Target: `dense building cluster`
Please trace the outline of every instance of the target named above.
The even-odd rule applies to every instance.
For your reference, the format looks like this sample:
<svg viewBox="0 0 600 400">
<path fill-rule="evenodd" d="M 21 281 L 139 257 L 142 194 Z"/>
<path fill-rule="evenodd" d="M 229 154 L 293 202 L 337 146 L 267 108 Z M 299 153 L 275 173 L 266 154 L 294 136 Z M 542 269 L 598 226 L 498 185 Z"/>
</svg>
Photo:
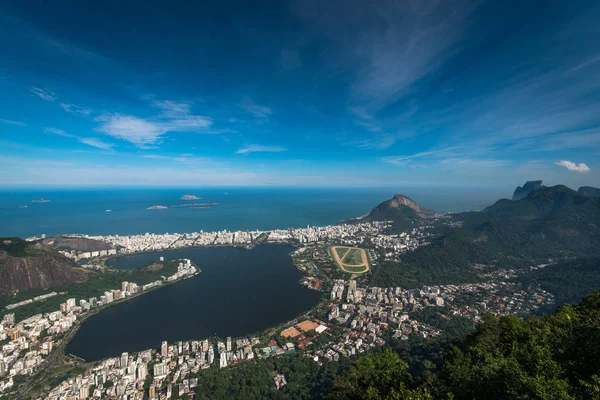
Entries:
<svg viewBox="0 0 600 400">
<path fill-rule="evenodd" d="M 13 378 L 17 376 L 26 376 L 33 373 L 56 346 L 60 345 L 77 323 L 91 312 L 115 302 L 140 294 L 152 288 L 163 284 L 162 280 L 141 286 L 131 282 L 122 282 L 120 288 L 105 291 L 99 298 L 79 299 L 71 298 L 59 305 L 59 309 L 53 312 L 35 315 L 19 322 L 15 320 L 14 314 L 7 314 L 0 323 L 0 342 L 4 343 L 1 348 L 0 355 L 0 393 L 14 385 Z M 189 259 L 179 261 L 177 271 L 171 276 L 164 278 L 167 283 L 195 275 L 198 271 Z"/>
<path fill-rule="evenodd" d="M 82 374 L 62 382 L 47 395 L 51 399 L 121 398 L 132 399 L 164 399 L 193 392 L 198 384 L 198 375 L 206 368 L 224 368 L 251 360 L 299 353 L 320 363 L 354 355 L 384 344 L 389 337 L 406 340 L 412 335 L 426 338 L 438 336 L 443 332 L 424 317 L 422 311 L 435 310 L 435 314 L 447 320 L 457 317 L 465 317 L 476 323 L 486 311 L 498 314 L 527 314 L 554 302 L 552 295 L 538 287 L 522 288 L 515 278 L 521 271 L 505 270 L 480 275 L 486 282 L 456 285 L 425 286 L 421 289 L 385 288 L 368 286 L 366 279 L 334 279 L 328 275 L 336 271 L 329 252 L 332 243 L 366 248 L 372 265 L 380 258 L 395 260 L 404 252 L 413 250 L 430 242 L 429 226 L 416 227 L 405 233 L 389 234 L 389 222 L 364 222 L 354 224 L 267 231 L 226 231 L 177 234 L 88 237 L 111 244 L 121 253 L 163 250 L 188 246 L 233 245 L 251 246 L 265 241 L 300 244 L 292 254 L 295 264 L 307 274 L 302 283 L 313 289 L 325 290 L 324 299 L 327 306 L 302 321 L 295 320 L 283 326 L 279 333 L 262 342 L 256 338 L 193 341 L 172 343 L 163 342 L 159 348 L 133 354 L 123 353 L 121 357 L 104 360 Z M 38 353 L 23 352 L 19 371 L 39 365 L 38 354 L 49 354 L 55 338 L 73 325 L 80 314 L 133 293 L 150 289 L 164 283 L 159 281 L 141 286 L 125 281 L 120 289 L 105 293 L 100 299 L 80 300 L 78 306 L 72 298 L 51 315 L 37 316 L 21 322 L 22 327 L 34 332 L 40 331 L 39 323 L 50 333 L 48 324 L 58 327 L 36 347 Z M 285 376 L 276 372 L 273 376 L 274 387 L 278 389 L 287 384 Z M 0 331 L 5 335 L 13 334 L 15 323 L 8 318 Z M 17 348 L 28 349 L 17 337 L 10 341 L 8 355 Z M 177 280 L 189 274 L 189 270 L 182 270 L 165 281 Z M 8 376 L 19 373 L 13 365 Z M 441 224 L 453 222 L 441 216 Z M 9 385 L 11 381 L 3 381 L 1 385 Z M 2 363 L 6 360 L 3 347 Z M 193 268 L 188 260 L 186 266 Z"/>
<path fill-rule="evenodd" d="M 97 252 L 71 253 L 65 252 L 69 257 L 78 259 L 94 257 L 100 257 L 110 255 L 163 250 L 194 246 L 227 245 L 254 245 L 262 236 L 269 242 L 286 242 L 305 243 L 330 240 L 340 241 L 346 244 L 360 244 L 380 233 L 391 225 L 387 222 L 364 222 L 362 223 L 336 225 L 320 227 L 292 228 L 284 230 L 260 231 L 232 231 L 225 230 L 214 232 L 206 232 L 202 231 L 182 234 L 176 233 L 131 235 L 127 236 L 114 235 L 102 236 L 82 236 L 86 238 L 102 241 L 113 245 L 116 249 Z"/>
<path fill-rule="evenodd" d="M 223 368 L 257 358 L 282 355 L 290 351 L 281 349 L 278 345 L 270 343 L 262 347 L 258 338 L 248 337 L 233 340 L 229 337 L 224 341 L 211 341 L 207 340 L 187 341 L 172 343 L 162 342 L 160 349 L 145 350 L 131 355 L 125 352 L 121 356 L 104 360 L 94 367 L 77 376 L 63 382 L 49 393 L 47 399 L 60 400 L 67 398 L 79 399 L 98 398 L 143 399 L 146 393 L 148 399 L 161 399 L 170 398 L 175 392 L 180 396 L 194 390 L 198 383 L 197 375 L 203 370 L 213 366 Z M 286 384 L 285 377 L 274 378 L 274 387 L 279 388 Z"/>
<path fill-rule="evenodd" d="M 449 318 L 453 316 L 463 316 L 478 322 L 484 313 L 494 313 L 498 315 L 532 313 L 544 305 L 552 304 L 554 300 L 552 295 L 539 287 L 522 288 L 512 280 L 518 272 L 513 270 L 491 273 L 488 282 L 483 283 L 456 285 L 426 286 L 421 289 L 358 287 L 356 281 L 336 280 L 329 294 L 331 302 L 328 317 L 329 321 L 343 328 L 337 336 L 332 336 L 331 341 L 325 346 L 307 351 L 306 355 L 316 360 L 333 360 L 363 352 L 371 347 L 385 344 L 385 339 L 381 336 L 385 330 L 392 329 L 392 337 L 406 340 L 411 333 L 426 338 L 440 335 L 441 331 L 415 318 L 413 314 L 427 307 L 436 307 L 440 314 Z"/>
</svg>

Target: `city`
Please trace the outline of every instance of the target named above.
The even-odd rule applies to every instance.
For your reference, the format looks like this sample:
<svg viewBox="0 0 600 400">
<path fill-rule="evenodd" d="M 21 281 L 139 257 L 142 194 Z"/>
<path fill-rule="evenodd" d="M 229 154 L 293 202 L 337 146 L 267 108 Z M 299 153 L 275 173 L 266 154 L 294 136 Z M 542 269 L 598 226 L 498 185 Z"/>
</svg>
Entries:
<svg viewBox="0 0 600 400">
<path fill-rule="evenodd" d="M 428 244 L 433 236 L 427 231 L 437 223 L 447 224 L 446 217 L 439 215 L 423 225 L 398 234 L 385 234 L 391 226 L 390 222 L 372 222 L 260 232 L 200 232 L 188 234 L 151 234 L 128 236 L 82 236 L 88 239 L 101 241 L 115 246 L 109 254 L 128 254 L 194 246 L 237 245 L 252 246 L 258 243 L 294 243 L 293 257 L 296 267 L 306 274 L 300 283 L 323 292 L 322 306 L 308 312 L 301 321 L 297 319 L 276 328 L 278 333 L 267 338 L 250 337 L 218 339 L 206 338 L 195 341 L 157 344 L 156 348 L 104 360 L 98 365 L 77 376 L 64 381 L 49 393 L 49 399 L 75 398 L 80 399 L 110 397 L 141 399 L 146 395 L 152 399 L 170 398 L 175 392 L 180 396 L 193 390 L 197 383 L 197 377 L 205 368 L 225 368 L 254 359 L 299 354 L 321 363 L 361 354 L 376 346 L 383 346 L 390 338 L 407 340 L 412 334 L 424 339 L 441 335 L 443 330 L 422 319 L 423 310 L 433 309 L 437 317 L 447 321 L 463 317 L 477 324 L 484 313 L 528 315 L 554 303 L 553 295 L 538 287 L 524 287 L 514 280 L 522 270 L 500 270 L 486 275 L 486 282 L 458 285 L 426 286 L 418 290 L 398 287 L 382 288 L 369 286 L 357 276 L 350 280 L 337 278 L 328 251 L 331 244 L 367 246 L 371 263 L 375 264 L 378 257 L 394 260 L 403 253 Z M 0 388 L 11 388 L 13 377 L 32 373 L 86 313 L 113 302 L 164 284 L 158 281 L 139 287 L 134 283 L 123 282 L 121 288 L 106 293 L 98 299 L 69 299 L 57 312 L 32 317 L 18 323 L 8 314 L 0 325 L 1 337 L 12 339 L 2 347 L 2 373 L 6 375 Z M 99 267 L 109 252 L 85 253 L 63 252 L 68 256 Z M 194 275 L 196 270 L 189 260 L 183 260 L 178 273 L 165 279 L 165 283 Z M 280 375 L 273 383 L 278 388 L 285 385 L 285 376 Z"/>
</svg>

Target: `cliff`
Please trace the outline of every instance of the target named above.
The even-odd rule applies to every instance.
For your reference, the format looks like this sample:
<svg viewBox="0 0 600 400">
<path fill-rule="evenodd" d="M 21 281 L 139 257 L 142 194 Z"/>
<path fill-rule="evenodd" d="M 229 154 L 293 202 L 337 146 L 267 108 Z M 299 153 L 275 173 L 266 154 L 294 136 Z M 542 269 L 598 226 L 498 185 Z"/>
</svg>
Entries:
<svg viewBox="0 0 600 400">
<path fill-rule="evenodd" d="M 39 289 L 44 289 L 87 281 L 87 274 L 83 271 L 71 260 L 51 248 L 40 243 L 29 243 L 17 238 L 0 238 L 0 293 L 9 293 L 16 290 Z"/>
<path fill-rule="evenodd" d="M 524 198 L 532 192 L 544 187 L 541 180 L 535 181 L 527 181 L 523 187 L 519 186 L 515 189 L 512 200 L 520 200 Z"/>
</svg>

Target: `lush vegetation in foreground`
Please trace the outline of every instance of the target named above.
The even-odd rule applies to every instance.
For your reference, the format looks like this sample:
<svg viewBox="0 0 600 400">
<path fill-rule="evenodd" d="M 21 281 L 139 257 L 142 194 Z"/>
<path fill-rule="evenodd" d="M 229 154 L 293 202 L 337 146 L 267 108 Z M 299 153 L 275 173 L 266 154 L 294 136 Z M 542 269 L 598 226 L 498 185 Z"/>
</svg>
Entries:
<svg viewBox="0 0 600 400">
<path fill-rule="evenodd" d="M 482 324 L 472 333 L 453 342 L 434 339 L 415 344 L 416 338 L 406 342 L 392 341 L 390 346 L 350 361 L 330 362 L 320 367 L 312 360 L 298 356 L 284 357 L 251 362 L 234 368 L 208 370 L 200 374 L 197 392 L 200 398 L 215 399 L 235 398 L 360 399 L 591 399 L 600 399 L 600 291 L 586 298 L 578 305 L 565 305 L 551 315 L 522 320 L 513 316 L 498 317 L 486 315 Z M 289 384 L 276 392 L 273 383 L 274 370 L 284 374 Z"/>
</svg>

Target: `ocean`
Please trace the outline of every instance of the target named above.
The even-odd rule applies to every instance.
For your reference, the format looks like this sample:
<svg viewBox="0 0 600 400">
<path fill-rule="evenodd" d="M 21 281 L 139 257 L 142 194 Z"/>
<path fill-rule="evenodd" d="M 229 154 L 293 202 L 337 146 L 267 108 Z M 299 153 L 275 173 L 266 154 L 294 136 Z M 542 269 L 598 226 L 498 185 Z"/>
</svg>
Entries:
<svg viewBox="0 0 600 400">
<path fill-rule="evenodd" d="M 498 199 L 510 196 L 511 192 L 505 189 L 493 189 L 436 187 L 432 188 L 410 187 L 402 188 L 336 189 L 320 188 L 316 189 L 300 188 L 185 188 L 135 189 L 113 188 L 91 189 L 0 189 L 0 236 L 15 236 L 23 238 L 45 234 L 49 236 L 62 234 L 121 235 L 151 233 L 181 233 L 199 231 L 284 229 L 290 227 L 304 227 L 308 225 L 329 225 L 366 214 L 375 206 L 399 193 L 409 196 L 422 206 L 439 212 L 476 210 L 492 204 Z M 181 206 L 194 203 L 218 203 L 202 208 Z M 185 201 L 180 198 L 185 194 L 196 195 L 200 200 Z M 154 205 L 164 206 L 168 209 L 147 210 Z M 49 202 L 32 202 L 41 198 Z"/>
</svg>

